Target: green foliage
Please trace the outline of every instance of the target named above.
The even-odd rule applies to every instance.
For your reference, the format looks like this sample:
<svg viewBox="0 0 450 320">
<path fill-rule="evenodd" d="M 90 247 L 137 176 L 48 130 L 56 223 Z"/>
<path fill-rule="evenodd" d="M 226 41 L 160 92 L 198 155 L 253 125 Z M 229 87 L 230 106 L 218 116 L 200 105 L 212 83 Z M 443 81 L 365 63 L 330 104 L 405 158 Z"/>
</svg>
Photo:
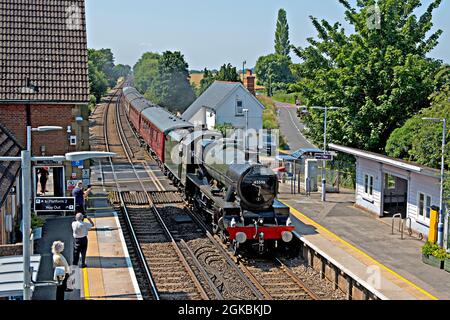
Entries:
<svg viewBox="0 0 450 320">
<path fill-rule="evenodd" d="M 218 124 L 215 126 L 215 130 L 219 131 L 222 135 L 224 137 L 228 136 L 227 135 L 227 131 L 230 130 L 234 129 L 233 125 L 229 123 L 224 123 L 226 124 Z"/>
<path fill-rule="evenodd" d="M 433 254 L 435 251 L 440 249 L 438 245 L 436 244 L 430 243 L 432 242 L 427 242 L 422 248 L 422 254 L 428 256 L 433 255 Z"/>
<path fill-rule="evenodd" d="M 432 103 L 432 107 L 424 109 L 418 114 L 409 119 L 404 125 L 393 132 L 388 141 L 386 147 L 386 152 L 391 156 L 420 163 L 421 164 L 436 168 L 440 168 L 441 164 L 442 127 L 442 123 L 435 123 L 421 118 L 446 118 L 448 123 L 450 123 L 450 68 L 448 65 L 443 67 L 436 78 L 436 84 L 439 88 L 436 92 L 431 95 Z M 450 167 L 450 132 L 447 133 L 446 165 Z"/>
<path fill-rule="evenodd" d="M 89 78 L 90 90 L 91 95 L 95 96 L 96 97 L 96 101 L 97 103 L 100 99 L 106 92 L 108 88 L 108 81 L 105 74 L 99 70 L 93 61 L 88 61 Z"/>
<path fill-rule="evenodd" d="M 203 73 L 203 77 L 201 81 L 200 82 L 200 86 L 198 89 L 197 96 L 199 96 L 208 89 L 211 84 L 215 81 L 215 74 L 211 71 L 205 68 Z"/>
<path fill-rule="evenodd" d="M 275 53 L 279 55 L 285 56 L 289 56 L 290 50 L 289 32 L 289 28 L 286 11 L 284 9 L 280 9 L 278 13 L 278 17 L 275 36 Z"/>
<path fill-rule="evenodd" d="M 376 152 L 382 152 L 391 133 L 413 115 L 423 108 L 429 106 L 428 98 L 434 89 L 434 76 L 441 62 L 425 57 L 436 45 L 442 31 L 431 32 L 433 11 L 440 6 L 440 0 L 434 0 L 421 17 L 415 17 L 416 9 L 424 2 L 419 0 L 394 1 L 390 0 L 371 1 L 358 1 L 358 9 L 352 8 L 347 0 L 339 0 L 346 9 L 346 19 L 354 28 L 354 32 L 348 36 L 340 23 L 333 24 L 310 17 L 318 34 L 317 39 L 309 38 L 309 47 L 293 49 L 303 62 L 295 67 L 299 80 L 297 87 L 308 106 L 340 106 L 342 110 L 330 112 L 329 141 Z M 319 137 L 323 136 L 323 112 L 314 111 L 306 120 L 312 137 Z M 374 18 L 373 5 L 379 5 L 381 16 L 381 25 L 378 29 L 370 23 Z"/>
<path fill-rule="evenodd" d="M 114 56 L 111 49 L 102 49 L 98 50 L 92 49 L 88 49 L 88 55 L 89 61 L 92 61 L 98 70 L 106 76 L 108 83 L 110 87 L 114 86 L 117 79 L 114 74 Z"/>
<path fill-rule="evenodd" d="M 150 87 L 152 83 L 158 75 L 158 67 L 161 54 L 148 52 L 143 54 L 143 55 L 135 65 L 133 69 L 134 73 L 134 84 L 137 90 L 145 93 Z"/>
<path fill-rule="evenodd" d="M 263 129 L 269 130 L 270 129 L 279 129 L 279 125 L 278 121 L 277 110 L 273 100 L 268 97 L 263 95 L 260 95 L 256 98 L 264 105 L 265 109 L 263 112 Z"/>
<path fill-rule="evenodd" d="M 295 79 L 290 69 L 291 61 L 289 57 L 281 55 L 275 54 L 269 54 L 269 55 L 260 57 L 256 63 L 255 72 L 258 80 L 258 84 L 265 86 L 269 97 L 271 94 L 270 89 L 272 89 L 272 92 L 278 90 L 286 90 L 291 82 Z"/>
<path fill-rule="evenodd" d="M 300 95 L 299 93 L 288 93 L 281 91 L 277 91 L 279 92 L 274 93 L 272 98 L 276 101 L 285 103 L 296 104 L 297 99 L 298 100 L 301 100 Z"/>
<path fill-rule="evenodd" d="M 156 75 L 153 79 L 147 76 L 147 79 L 151 81 L 150 85 L 145 92 L 145 96 L 150 100 L 164 107 L 173 112 L 184 112 L 189 105 L 195 100 L 195 95 L 193 89 L 190 84 L 189 77 L 188 65 L 185 60 L 183 55 L 179 52 L 166 51 L 158 60 L 156 71 Z M 148 73 L 152 73 L 156 70 L 149 70 Z"/>
<path fill-rule="evenodd" d="M 38 217 L 36 214 L 32 214 L 31 219 L 31 229 L 33 229 L 40 228 L 44 226 L 45 222 L 42 218 Z"/>
<path fill-rule="evenodd" d="M 119 64 L 115 66 L 114 65 L 113 72 L 114 78 L 116 81 L 121 78 L 127 78 L 131 73 L 131 67 L 127 65 Z"/>
<path fill-rule="evenodd" d="M 240 81 L 240 78 L 237 72 L 237 71 L 236 67 L 233 67 L 230 63 L 222 65 L 215 77 L 215 80 L 221 81 L 238 82 Z"/>
<path fill-rule="evenodd" d="M 98 50 L 92 49 L 88 49 L 88 62 L 90 85 L 90 94 L 96 97 L 97 103 L 103 95 L 107 92 L 108 88 L 114 86 L 120 77 L 127 77 L 131 72 L 131 67 L 124 65 L 114 65 L 114 57 L 111 49 L 104 49 Z"/>
<path fill-rule="evenodd" d="M 436 250 L 431 254 L 434 256 L 434 257 L 442 261 L 446 259 L 447 255 L 446 249 L 440 248 Z"/>
<path fill-rule="evenodd" d="M 239 82 L 240 80 L 236 67 L 234 67 L 229 63 L 222 66 L 219 71 L 212 71 L 205 68 L 203 72 L 203 78 L 200 82 L 200 86 L 197 91 L 197 96 L 199 96 L 208 89 L 210 85 L 214 83 L 214 81 L 220 81 Z"/>
</svg>

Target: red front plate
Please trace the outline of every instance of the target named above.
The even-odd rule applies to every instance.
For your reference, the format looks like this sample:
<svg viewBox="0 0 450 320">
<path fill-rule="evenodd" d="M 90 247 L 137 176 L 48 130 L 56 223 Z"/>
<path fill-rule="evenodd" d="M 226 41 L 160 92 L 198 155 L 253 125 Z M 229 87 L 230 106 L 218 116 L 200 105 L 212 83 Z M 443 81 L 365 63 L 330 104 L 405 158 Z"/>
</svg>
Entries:
<svg viewBox="0 0 450 320">
<path fill-rule="evenodd" d="M 271 227 L 258 227 L 258 234 L 262 232 L 265 240 L 277 240 L 281 239 L 282 232 L 286 231 L 293 232 L 295 229 L 295 227 L 281 226 L 275 226 Z M 242 232 L 246 234 L 248 241 L 254 240 L 256 232 L 256 227 L 238 227 L 232 228 L 230 227 L 226 229 L 230 235 L 230 240 L 235 240 L 237 233 Z"/>
</svg>

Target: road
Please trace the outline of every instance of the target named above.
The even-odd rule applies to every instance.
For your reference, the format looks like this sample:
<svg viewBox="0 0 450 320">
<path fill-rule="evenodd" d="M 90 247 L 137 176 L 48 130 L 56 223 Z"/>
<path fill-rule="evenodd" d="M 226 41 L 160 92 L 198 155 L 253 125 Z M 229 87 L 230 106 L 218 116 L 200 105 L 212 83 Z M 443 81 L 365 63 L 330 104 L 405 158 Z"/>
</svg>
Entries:
<svg viewBox="0 0 450 320">
<path fill-rule="evenodd" d="M 275 104 L 279 111 L 279 121 L 281 134 L 283 134 L 286 138 L 289 146 L 292 152 L 294 152 L 302 148 L 316 148 L 302 133 L 305 127 L 299 120 L 297 116 L 297 107 L 291 104 L 278 102 L 274 101 Z"/>
</svg>

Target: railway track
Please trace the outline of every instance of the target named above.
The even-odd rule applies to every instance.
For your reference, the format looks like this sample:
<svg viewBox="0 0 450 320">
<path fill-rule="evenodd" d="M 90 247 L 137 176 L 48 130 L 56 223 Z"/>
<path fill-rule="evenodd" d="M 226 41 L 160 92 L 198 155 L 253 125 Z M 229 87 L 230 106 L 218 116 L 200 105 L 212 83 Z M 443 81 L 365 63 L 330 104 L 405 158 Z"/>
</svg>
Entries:
<svg viewBox="0 0 450 320">
<path fill-rule="evenodd" d="M 178 247 L 161 218 L 157 209 L 153 204 L 140 174 L 136 168 L 134 161 L 134 153 L 122 127 L 119 100 L 116 93 L 112 98 L 105 111 L 104 129 L 105 143 L 107 151 L 117 153 L 119 157 L 110 160 L 110 166 L 119 192 L 120 208 L 136 254 L 140 261 L 139 265 L 143 268 L 146 279 L 144 286 L 150 285 L 152 298 L 157 300 L 166 299 L 174 300 L 181 299 L 188 299 L 197 300 L 209 298 L 186 259 Z M 128 170 L 134 173 L 134 178 L 148 198 L 145 206 L 130 206 L 126 204 L 122 194 L 122 187 L 115 168 L 117 164 L 127 164 Z M 117 99 L 113 105 L 114 97 Z"/>
<path fill-rule="evenodd" d="M 217 299 L 238 300 L 271 299 L 288 300 L 318 300 L 327 296 L 318 294 L 312 290 L 309 282 L 305 282 L 281 260 L 260 259 L 238 260 L 221 244 L 219 239 L 213 235 L 200 216 L 189 210 L 181 195 L 175 191 L 166 190 L 147 164 L 150 155 L 136 157 L 141 146 L 118 102 L 114 106 L 114 118 L 111 114 L 109 104 L 105 113 L 105 138 L 108 151 L 116 152 L 121 156 L 109 162 L 115 175 L 114 166 L 125 164 L 129 166 L 140 186 L 139 191 L 132 191 L 121 188 L 120 181 L 116 178 L 117 192 L 111 192 L 110 202 L 123 213 L 122 219 L 130 233 L 129 239 L 133 246 L 137 263 L 145 272 L 138 272 L 138 279 L 142 279 L 144 290 L 150 286 L 153 299 Z M 156 190 L 148 190 L 144 184 L 148 179 L 152 181 Z M 108 124 L 115 124 L 115 130 L 108 132 Z M 136 167 L 144 169 L 146 177 L 139 173 Z M 127 123 L 127 135 L 124 131 L 123 122 Z M 136 145 L 130 145 L 130 141 L 135 141 Z"/>
</svg>

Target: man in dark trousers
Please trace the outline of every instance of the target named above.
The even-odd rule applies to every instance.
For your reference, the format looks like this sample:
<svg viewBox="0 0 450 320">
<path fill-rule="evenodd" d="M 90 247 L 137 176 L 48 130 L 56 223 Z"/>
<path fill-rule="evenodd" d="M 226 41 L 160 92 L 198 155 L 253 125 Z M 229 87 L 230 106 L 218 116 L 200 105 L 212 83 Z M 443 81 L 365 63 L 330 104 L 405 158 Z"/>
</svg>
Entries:
<svg viewBox="0 0 450 320">
<path fill-rule="evenodd" d="M 81 256 L 82 264 L 82 268 L 87 268 L 86 261 L 86 254 L 88 246 L 88 233 L 95 225 L 91 218 L 87 217 L 88 223 L 84 222 L 84 215 L 81 213 L 77 213 L 76 220 L 72 224 L 74 242 L 73 263 L 74 266 L 78 266 L 79 262 L 80 254 Z"/>
<path fill-rule="evenodd" d="M 77 213 L 82 213 L 86 218 L 85 201 L 85 200 L 89 195 L 91 191 L 91 188 L 85 191 L 83 191 L 83 184 L 80 180 L 80 182 L 78 182 L 75 188 L 72 192 L 72 196 L 75 197 L 75 202 L 76 208 L 75 208 Z"/>
</svg>

